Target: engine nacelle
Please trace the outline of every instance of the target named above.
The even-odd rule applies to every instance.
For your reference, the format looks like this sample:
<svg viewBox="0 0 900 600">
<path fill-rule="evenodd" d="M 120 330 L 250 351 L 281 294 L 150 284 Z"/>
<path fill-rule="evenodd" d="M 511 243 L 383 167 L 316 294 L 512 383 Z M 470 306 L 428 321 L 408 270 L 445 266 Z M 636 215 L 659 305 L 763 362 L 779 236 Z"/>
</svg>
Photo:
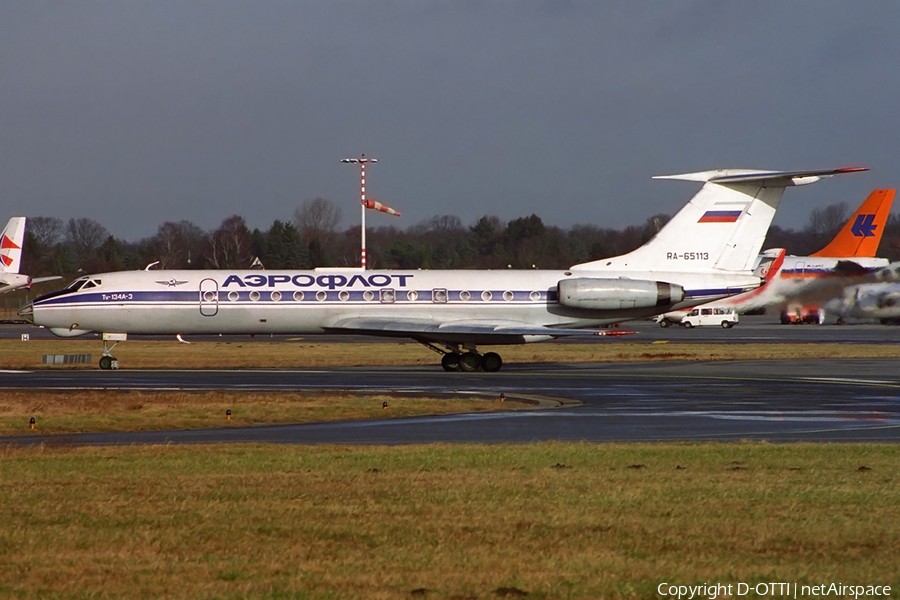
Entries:
<svg viewBox="0 0 900 600">
<path fill-rule="evenodd" d="M 577 278 L 558 281 L 558 296 L 560 304 L 567 307 L 594 310 L 616 310 L 636 308 L 664 308 L 683 301 L 686 295 L 682 286 L 670 283 L 622 278 L 612 279 Z"/>
</svg>

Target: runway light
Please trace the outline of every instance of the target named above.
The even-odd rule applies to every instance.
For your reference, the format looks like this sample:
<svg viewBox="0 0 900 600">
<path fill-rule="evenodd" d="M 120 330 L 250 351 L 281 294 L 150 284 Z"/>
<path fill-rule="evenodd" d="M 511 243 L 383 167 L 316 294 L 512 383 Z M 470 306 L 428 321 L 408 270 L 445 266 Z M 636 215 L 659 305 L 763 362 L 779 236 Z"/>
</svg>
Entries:
<svg viewBox="0 0 900 600">
<path fill-rule="evenodd" d="M 382 405 L 383 410 L 387 410 L 388 406 L 388 404 L 385 400 Z"/>
<path fill-rule="evenodd" d="M 226 412 L 226 416 L 227 420 L 231 420 L 232 416 L 232 411 L 229 409 L 227 409 Z"/>
<path fill-rule="evenodd" d="M 36 421 L 34 417 L 33 416 L 30 420 L 30 427 L 31 429 L 35 429 L 36 423 Z"/>
<path fill-rule="evenodd" d="M 504 402 L 506 398 L 505 393 L 501 393 L 500 396 L 500 401 L 503 402 Z"/>
</svg>

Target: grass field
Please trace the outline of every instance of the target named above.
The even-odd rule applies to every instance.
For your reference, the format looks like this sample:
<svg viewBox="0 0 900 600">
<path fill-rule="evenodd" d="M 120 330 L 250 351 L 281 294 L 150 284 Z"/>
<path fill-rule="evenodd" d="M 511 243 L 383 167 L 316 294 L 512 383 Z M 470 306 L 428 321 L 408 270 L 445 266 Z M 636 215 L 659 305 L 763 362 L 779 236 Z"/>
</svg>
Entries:
<svg viewBox="0 0 900 600">
<path fill-rule="evenodd" d="M 123 368 L 168 369 L 295 368 L 299 367 L 433 365 L 439 368 L 439 356 L 416 342 L 321 343 L 302 340 L 291 342 L 199 342 L 184 344 L 174 341 L 126 341 L 116 346 L 114 353 Z M 778 360 L 800 358 L 900 358 L 900 347 L 894 345 L 836 344 L 749 344 L 676 342 L 662 343 L 605 340 L 589 344 L 531 344 L 503 347 L 500 351 L 506 363 L 568 363 L 679 360 Z M 28 342 L 0 340 L 0 369 L 40 369 L 42 354 L 93 354 L 93 363 L 77 367 L 55 366 L 46 368 L 81 368 L 96 369 L 102 348 L 100 340 L 36 340 Z"/>
<path fill-rule="evenodd" d="M 895 596 L 900 588 L 900 445 L 626 444 L 439 445 L 390 447 L 244 445 L 71 448 L 64 438 L 32 449 L 0 445 L 0 598 L 264 598 L 268 599 L 419 598 L 657 598 L 657 585 L 777 582 L 891 585 Z M 434 399 L 350 395 L 97 392 L 7 392 L 0 401 L 0 435 L 27 433 L 27 418 L 37 415 L 39 433 L 181 428 L 382 417 L 386 400 L 390 416 L 510 408 L 494 398 L 449 397 Z M 228 343 L 125 342 L 114 352 L 126 368 L 228 368 L 437 364 L 438 356 L 413 343 L 322 344 L 304 341 Z M 579 362 L 897 357 L 897 346 L 765 344 L 739 345 L 608 341 L 594 344 L 541 344 L 504 348 L 506 362 Z M 39 368 L 41 353 L 91 353 L 100 358 L 97 340 L 0 342 L 0 368 Z"/>
<path fill-rule="evenodd" d="M 451 395 L 438 398 L 352 394 L 333 392 L 324 393 L 254 392 L 168 392 L 78 390 L 74 391 L 5 391 L 0 399 L 0 435 L 57 434 L 81 432 L 165 430 L 367 419 L 484 411 L 519 408 L 529 405 L 512 398 L 502 402 L 496 397 Z M 29 426 L 30 418 L 35 418 L 36 426 L 33 431 Z M 232 414 L 230 420 L 225 417 L 229 409 Z"/>
<path fill-rule="evenodd" d="M 70 448 L 66 447 L 0 448 L 0 598 L 498 598 L 654 598 L 659 583 L 686 584 L 756 582 L 844 583 L 900 586 L 900 449 L 897 445 L 642 444 L 608 445 L 548 443 L 520 446 L 323 447 L 234 445 L 177 447 Z"/>
</svg>

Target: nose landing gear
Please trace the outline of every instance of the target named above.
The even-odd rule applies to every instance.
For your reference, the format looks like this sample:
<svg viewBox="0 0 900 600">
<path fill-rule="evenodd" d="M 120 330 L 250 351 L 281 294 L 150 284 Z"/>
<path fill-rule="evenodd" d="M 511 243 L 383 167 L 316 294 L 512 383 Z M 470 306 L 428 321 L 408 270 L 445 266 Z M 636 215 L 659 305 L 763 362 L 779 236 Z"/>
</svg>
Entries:
<svg viewBox="0 0 900 600">
<path fill-rule="evenodd" d="M 118 361 L 111 353 L 118 342 L 127 340 L 127 334 L 121 333 L 102 333 L 103 349 L 102 355 L 99 361 L 99 367 L 103 370 L 118 369 Z M 114 342 L 112 346 L 108 346 L 110 341 Z"/>
</svg>

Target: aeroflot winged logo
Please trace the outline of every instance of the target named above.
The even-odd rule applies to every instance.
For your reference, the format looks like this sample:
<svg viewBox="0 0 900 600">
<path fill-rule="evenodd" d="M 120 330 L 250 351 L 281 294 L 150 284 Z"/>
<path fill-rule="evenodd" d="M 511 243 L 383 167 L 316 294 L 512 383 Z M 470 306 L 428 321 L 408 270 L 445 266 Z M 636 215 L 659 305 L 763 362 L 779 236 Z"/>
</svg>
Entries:
<svg viewBox="0 0 900 600">
<path fill-rule="evenodd" d="M 162 281 L 156 281 L 154 282 L 161 285 L 165 285 L 168 287 L 175 287 L 189 282 L 187 281 L 182 281 L 176 280 L 173 278 L 168 280 Z"/>
<path fill-rule="evenodd" d="M 399 274 L 390 275 L 386 274 L 376 273 L 371 275 L 357 274 L 350 276 L 342 274 L 326 274 L 315 276 L 310 274 L 282 275 L 269 275 L 255 274 L 243 276 L 235 275 L 229 275 L 222 284 L 223 289 L 232 285 L 240 287 L 274 287 L 278 285 L 292 285 L 296 287 L 305 288 L 316 286 L 329 289 L 357 287 L 362 288 L 374 287 L 379 288 L 395 285 L 399 287 L 406 287 L 407 281 L 415 275 Z"/>
<path fill-rule="evenodd" d="M 735 223 L 743 212 L 740 210 L 709 210 L 704 213 L 698 221 L 698 223 Z"/>
<path fill-rule="evenodd" d="M 854 223 L 851 228 L 852 235 L 855 237 L 874 237 L 875 235 L 874 231 L 878 227 L 873 222 L 875 218 L 876 214 L 859 214 L 856 218 Z"/>
<path fill-rule="evenodd" d="M 17 250 L 21 248 L 13 242 L 8 236 L 4 235 L 0 243 L 0 251 L 9 250 Z M 4 253 L 0 253 L 0 258 L 5 266 L 9 267 L 13 263 L 13 259 L 9 256 Z"/>
</svg>

